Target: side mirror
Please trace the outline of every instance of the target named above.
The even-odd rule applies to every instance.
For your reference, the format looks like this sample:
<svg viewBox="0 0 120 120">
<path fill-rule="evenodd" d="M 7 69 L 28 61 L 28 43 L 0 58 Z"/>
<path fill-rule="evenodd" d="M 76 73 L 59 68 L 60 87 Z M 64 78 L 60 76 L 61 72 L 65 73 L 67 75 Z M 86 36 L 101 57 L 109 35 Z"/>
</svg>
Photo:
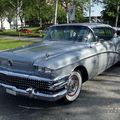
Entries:
<svg viewBox="0 0 120 120">
<path fill-rule="evenodd" d="M 95 36 L 95 37 L 98 42 L 98 36 Z"/>
<path fill-rule="evenodd" d="M 99 42 L 101 43 L 104 42 L 104 39 L 100 38 L 97 36 L 95 36 L 95 37 L 98 43 Z"/>
<path fill-rule="evenodd" d="M 83 40 L 84 42 L 88 42 L 88 37 L 84 37 Z"/>
</svg>

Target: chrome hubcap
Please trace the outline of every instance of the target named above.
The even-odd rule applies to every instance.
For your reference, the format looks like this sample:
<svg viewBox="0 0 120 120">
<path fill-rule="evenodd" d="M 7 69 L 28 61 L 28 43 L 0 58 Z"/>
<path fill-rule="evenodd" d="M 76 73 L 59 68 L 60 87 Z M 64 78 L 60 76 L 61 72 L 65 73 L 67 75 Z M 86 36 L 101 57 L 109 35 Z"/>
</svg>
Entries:
<svg viewBox="0 0 120 120">
<path fill-rule="evenodd" d="M 71 75 L 69 79 L 68 90 L 68 95 L 70 96 L 74 96 L 78 90 L 79 86 L 79 81 L 77 76 L 76 75 L 72 75 L 72 77 Z"/>
</svg>

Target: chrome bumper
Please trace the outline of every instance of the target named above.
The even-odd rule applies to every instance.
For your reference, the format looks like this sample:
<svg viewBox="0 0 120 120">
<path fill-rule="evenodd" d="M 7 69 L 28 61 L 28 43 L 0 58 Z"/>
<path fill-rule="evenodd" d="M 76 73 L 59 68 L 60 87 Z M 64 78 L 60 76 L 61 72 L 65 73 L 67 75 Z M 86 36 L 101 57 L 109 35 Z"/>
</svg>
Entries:
<svg viewBox="0 0 120 120">
<path fill-rule="evenodd" d="M 68 82 L 63 81 L 63 82 L 58 80 L 58 82 L 50 86 L 50 88 L 48 88 L 48 90 L 57 91 L 55 92 L 50 93 L 46 92 L 42 92 L 39 90 L 38 92 L 35 88 L 31 88 L 29 87 L 25 89 L 19 88 L 13 85 L 8 84 L 0 82 L 0 87 L 3 87 L 6 91 L 8 94 L 7 90 L 11 91 L 13 92 L 9 94 L 17 95 L 21 95 L 26 96 L 33 98 L 42 99 L 40 100 L 54 101 L 58 100 L 63 97 L 64 97 L 67 92 L 67 89 L 66 91 L 65 87 L 67 83 Z M 36 80 L 41 81 L 39 80 L 48 81 L 53 81 L 49 79 L 48 79 L 35 76 L 28 75 L 19 73 L 15 73 L 13 72 L 0 70 L 0 73 L 6 75 L 10 76 L 14 76 L 18 77 L 25 78 L 33 80 L 33 79 Z M 63 88 L 64 85 L 64 89 L 61 90 L 59 89 Z"/>
<path fill-rule="evenodd" d="M 25 90 L 19 89 L 13 86 L 7 85 L 0 83 L 0 86 L 4 88 L 6 90 L 10 90 L 14 92 L 13 94 L 11 93 L 8 94 L 16 95 L 29 96 L 27 97 L 35 98 L 43 100 L 52 101 L 56 101 L 60 99 L 65 96 L 65 95 L 67 92 L 67 90 L 65 89 L 57 93 L 50 95 L 51 94 L 46 94 L 38 92 L 35 92 L 34 89 L 27 90 L 29 89 Z"/>
</svg>

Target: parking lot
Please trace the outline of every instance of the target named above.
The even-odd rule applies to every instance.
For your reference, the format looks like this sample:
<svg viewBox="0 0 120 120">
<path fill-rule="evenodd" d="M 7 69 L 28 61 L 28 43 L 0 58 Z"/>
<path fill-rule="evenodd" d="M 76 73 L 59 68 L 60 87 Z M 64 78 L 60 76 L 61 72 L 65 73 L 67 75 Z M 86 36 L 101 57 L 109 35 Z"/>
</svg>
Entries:
<svg viewBox="0 0 120 120">
<path fill-rule="evenodd" d="M 0 120 L 57 120 L 107 120 L 119 120 L 120 118 L 120 65 L 115 65 L 115 66 L 111 68 L 102 74 L 92 80 L 85 83 L 83 85 L 82 89 L 81 94 L 77 100 L 71 104 L 67 105 L 62 104 L 64 103 L 56 102 L 54 103 L 41 101 L 39 100 L 31 99 L 19 96 L 14 96 L 7 94 L 0 90 Z"/>
</svg>

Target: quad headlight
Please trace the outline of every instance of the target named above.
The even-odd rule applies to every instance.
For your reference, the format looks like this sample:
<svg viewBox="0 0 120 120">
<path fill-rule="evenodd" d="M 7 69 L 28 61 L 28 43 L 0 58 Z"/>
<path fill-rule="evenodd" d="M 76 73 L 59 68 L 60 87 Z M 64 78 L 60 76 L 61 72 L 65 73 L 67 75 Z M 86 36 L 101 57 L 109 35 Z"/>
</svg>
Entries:
<svg viewBox="0 0 120 120">
<path fill-rule="evenodd" d="M 50 68 L 42 67 L 38 66 L 37 69 L 39 72 L 50 73 L 48 74 L 52 73 L 53 70 L 49 69 Z"/>
</svg>

